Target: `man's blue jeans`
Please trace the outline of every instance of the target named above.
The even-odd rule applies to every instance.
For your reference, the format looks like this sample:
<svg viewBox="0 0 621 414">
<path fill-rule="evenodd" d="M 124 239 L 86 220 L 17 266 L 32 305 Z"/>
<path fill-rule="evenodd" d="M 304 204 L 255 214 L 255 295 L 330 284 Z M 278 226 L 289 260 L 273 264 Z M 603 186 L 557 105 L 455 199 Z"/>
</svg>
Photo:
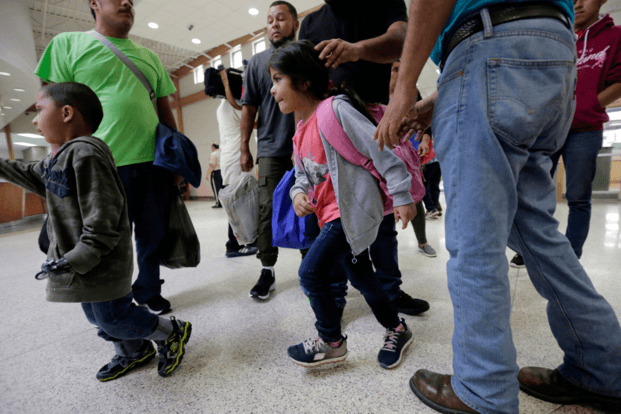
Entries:
<svg viewBox="0 0 621 414">
<path fill-rule="evenodd" d="M 359 290 L 371 308 L 378 322 L 386 328 L 396 328 L 400 323 L 397 312 L 392 306 L 378 279 L 373 270 L 368 251 L 354 257 L 345 236 L 340 218 L 325 224 L 320 233 L 306 255 L 299 269 L 299 276 L 302 289 L 307 295 L 317 320 L 316 325 L 319 335 L 324 341 L 335 342 L 341 339 L 341 326 L 331 283 L 334 274 L 346 269 L 346 273 L 353 287 Z"/>
<path fill-rule="evenodd" d="M 581 257 L 584 244 L 586 240 L 590 226 L 591 210 L 592 183 L 595 177 L 597 157 L 603 143 L 603 130 L 596 131 L 578 132 L 570 133 L 561 149 L 551 156 L 553 164 L 551 175 L 554 175 L 559 158 L 562 154 L 566 172 L 567 190 L 566 194 L 569 210 L 569 214 L 566 234 L 577 257 Z"/>
<path fill-rule="evenodd" d="M 574 33 L 561 22 L 554 19 L 524 19 L 492 27 L 486 9 L 481 10 L 485 30 L 461 42 L 448 57 L 440 78 L 432 125 L 436 152 L 442 167 L 446 201 L 446 246 L 451 256 L 447 265 L 448 285 L 454 308 L 453 367 L 452 388 L 467 405 L 482 413 L 518 413 L 518 370 L 510 323 L 511 300 L 506 247 L 521 252 L 533 285 L 548 302 L 547 315 L 552 332 L 564 352 L 564 359 L 558 370 L 567 380 L 588 390 L 614 396 L 621 396 L 621 329 L 616 315 L 606 300 L 598 293 L 576 257 L 567 238 L 558 232 L 558 223 L 553 217 L 556 204 L 554 183 L 550 175 L 552 154 L 562 147 L 569 129 L 575 105 L 573 98 L 576 79 L 576 59 Z"/>
<path fill-rule="evenodd" d="M 135 237 L 138 267 L 139 271 L 138 276 L 132 287 L 135 300 L 141 304 L 145 303 L 153 297 L 161 295 L 161 285 L 165 282 L 160 277 L 160 263 L 159 248 L 166 233 L 171 190 L 174 185 L 174 177 L 171 172 L 160 167 L 153 166 L 152 162 L 117 167 L 127 198 L 129 219 L 133 226 Z"/>
</svg>

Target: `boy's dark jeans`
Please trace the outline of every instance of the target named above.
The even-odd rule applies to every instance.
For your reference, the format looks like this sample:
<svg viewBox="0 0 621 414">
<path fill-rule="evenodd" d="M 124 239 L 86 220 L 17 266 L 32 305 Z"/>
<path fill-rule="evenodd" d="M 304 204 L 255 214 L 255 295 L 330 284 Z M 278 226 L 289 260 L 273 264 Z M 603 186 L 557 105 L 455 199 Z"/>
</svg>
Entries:
<svg viewBox="0 0 621 414">
<path fill-rule="evenodd" d="M 107 341 L 113 342 L 118 349 L 118 343 L 122 343 L 121 348 L 126 349 L 127 356 L 131 356 L 132 352 L 140 348 L 145 338 L 151 336 L 157 329 L 159 322 L 159 317 L 144 308 L 137 306 L 133 303 L 133 295 L 130 293 L 124 297 L 110 301 L 81 303 L 82 307 L 89 322 L 99 327 L 98 336 Z"/>
<path fill-rule="evenodd" d="M 275 266 L 278 255 L 278 248 L 272 246 L 272 214 L 273 194 L 277 186 L 286 172 L 294 168 L 290 157 L 262 157 L 257 160 L 258 164 L 259 178 L 259 218 L 257 242 L 258 251 L 257 258 L 261 260 L 263 266 Z"/>
<path fill-rule="evenodd" d="M 171 190 L 174 184 L 174 175 L 168 170 L 154 166 L 152 162 L 117 167 L 127 197 L 129 218 L 132 224 L 135 235 L 138 267 L 139 271 L 138 276 L 132 287 L 135 300 L 142 305 L 154 297 L 161 295 L 161 285 L 165 282 L 160 279 L 160 259 L 158 251 L 166 233 Z"/>
<path fill-rule="evenodd" d="M 342 272 L 344 268 L 351 284 L 360 291 L 371 308 L 378 322 L 386 328 L 396 328 L 400 323 L 397 312 L 393 307 L 378 278 L 374 273 L 368 250 L 355 257 L 351 254 L 351 249 L 346 239 L 340 218 L 324 225 L 319 235 L 309 250 L 300 267 L 299 272 L 300 282 L 303 290 L 308 296 L 317 320 L 316 325 L 319 335 L 324 341 L 335 342 L 341 339 L 341 326 L 331 283 L 335 277 L 340 276 L 334 273 Z"/>
</svg>

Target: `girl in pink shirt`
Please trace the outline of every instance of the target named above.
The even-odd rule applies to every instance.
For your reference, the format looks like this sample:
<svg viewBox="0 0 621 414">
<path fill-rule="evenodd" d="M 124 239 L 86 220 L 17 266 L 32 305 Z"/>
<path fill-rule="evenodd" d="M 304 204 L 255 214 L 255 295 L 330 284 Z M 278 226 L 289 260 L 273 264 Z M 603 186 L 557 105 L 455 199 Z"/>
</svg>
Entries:
<svg viewBox="0 0 621 414">
<path fill-rule="evenodd" d="M 384 214 L 383 203 L 377 183 L 372 175 L 360 166 L 349 163 L 328 143 L 324 135 L 332 130 L 323 131 L 318 127 L 317 108 L 329 93 L 329 71 L 319 59 L 319 54 L 310 41 L 291 42 L 275 51 L 268 64 L 273 83 L 272 94 L 284 114 L 293 112 L 300 121 L 294 139 L 296 182 L 290 193 L 296 214 L 301 217 L 315 212 L 322 229 L 303 261 L 299 271 L 300 282 L 309 299 L 317 320 L 316 325 L 319 336 L 288 348 L 289 357 L 298 365 L 310 367 L 344 361 L 348 356 L 345 336 L 341 333 L 340 318 L 330 286 L 333 272 L 343 266 L 352 285 L 362 293 L 377 319 L 387 330 L 378 358 L 380 365 L 385 368 L 393 368 L 401 362 L 403 354 L 413 340 L 412 333 L 398 315 L 374 273 L 368 251 L 375 238 Z M 334 128 L 342 128 L 357 149 L 371 160 L 387 182 L 396 213 L 405 225 L 415 215 L 414 204 L 409 193 L 411 178 L 402 161 L 391 151 L 380 152 L 372 138 L 376 124 L 354 92 L 347 91 L 333 99 L 332 107 L 339 123 Z"/>
</svg>

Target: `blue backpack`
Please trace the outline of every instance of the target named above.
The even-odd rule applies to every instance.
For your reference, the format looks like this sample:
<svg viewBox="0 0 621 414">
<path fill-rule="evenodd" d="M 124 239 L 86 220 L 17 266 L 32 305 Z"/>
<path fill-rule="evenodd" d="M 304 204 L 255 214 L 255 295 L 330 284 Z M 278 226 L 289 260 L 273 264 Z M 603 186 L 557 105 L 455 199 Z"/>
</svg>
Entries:
<svg viewBox="0 0 621 414">
<path fill-rule="evenodd" d="M 307 242 L 305 234 L 306 230 L 306 218 L 297 216 L 293 208 L 292 201 L 289 195 L 289 191 L 295 183 L 295 168 L 285 174 L 276 188 L 273 195 L 272 234 L 272 245 L 276 247 L 299 249 L 305 249 L 310 247 Z"/>
</svg>

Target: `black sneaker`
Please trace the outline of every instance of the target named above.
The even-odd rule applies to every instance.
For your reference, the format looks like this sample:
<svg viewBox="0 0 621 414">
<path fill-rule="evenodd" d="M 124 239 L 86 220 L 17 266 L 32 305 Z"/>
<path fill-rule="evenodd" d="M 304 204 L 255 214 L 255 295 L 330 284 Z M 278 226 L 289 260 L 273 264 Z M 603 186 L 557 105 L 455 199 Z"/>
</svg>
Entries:
<svg viewBox="0 0 621 414">
<path fill-rule="evenodd" d="M 181 362 L 185 353 L 185 347 L 191 336 L 192 326 L 189 322 L 177 321 L 173 315 L 171 319 L 173 327 L 173 331 L 169 337 L 164 341 L 156 341 L 158 348 L 158 352 L 160 360 L 158 364 L 158 374 L 163 377 L 168 376 L 177 369 Z"/>
<path fill-rule="evenodd" d="M 262 269 L 260 277 L 256 285 L 251 289 L 250 293 L 250 297 L 258 299 L 265 300 L 269 298 L 270 292 L 275 289 L 275 278 L 273 272 L 268 269 Z"/>
<path fill-rule="evenodd" d="M 146 301 L 146 303 L 140 304 L 138 305 L 146 308 L 153 313 L 158 315 L 162 315 L 168 313 L 172 310 L 171 303 L 160 295 L 158 295 Z"/>
<path fill-rule="evenodd" d="M 522 255 L 516 254 L 513 258 L 510 263 L 510 266 L 514 268 L 524 268 L 525 266 Z"/>
<path fill-rule="evenodd" d="M 242 246 L 239 250 L 227 251 L 226 253 L 226 257 L 229 258 L 238 257 L 243 256 L 256 255 L 258 251 L 257 247 L 249 246 Z"/>
<path fill-rule="evenodd" d="M 401 292 L 397 299 L 393 300 L 392 303 L 393 307 L 400 313 L 411 315 L 417 315 L 425 312 L 429 310 L 430 306 L 428 302 L 421 299 L 415 299 L 406 293 L 402 291 Z"/>
<path fill-rule="evenodd" d="M 155 357 L 156 351 L 151 341 L 145 341 L 144 345 L 138 350 L 140 356 L 134 358 L 124 357 L 117 355 L 113 357 L 112 361 L 103 367 L 97 372 L 96 377 L 98 380 L 103 382 L 116 379 L 124 375 L 133 369 L 147 364 L 149 362 Z"/>
<path fill-rule="evenodd" d="M 414 340 L 412 332 L 409 329 L 403 319 L 401 319 L 401 323 L 396 329 L 387 329 L 384 338 L 384 345 L 378 355 L 378 361 L 381 367 L 387 369 L 395 368 L 397 366 L 401 363 L 403 355 Z"/>
</svg>

